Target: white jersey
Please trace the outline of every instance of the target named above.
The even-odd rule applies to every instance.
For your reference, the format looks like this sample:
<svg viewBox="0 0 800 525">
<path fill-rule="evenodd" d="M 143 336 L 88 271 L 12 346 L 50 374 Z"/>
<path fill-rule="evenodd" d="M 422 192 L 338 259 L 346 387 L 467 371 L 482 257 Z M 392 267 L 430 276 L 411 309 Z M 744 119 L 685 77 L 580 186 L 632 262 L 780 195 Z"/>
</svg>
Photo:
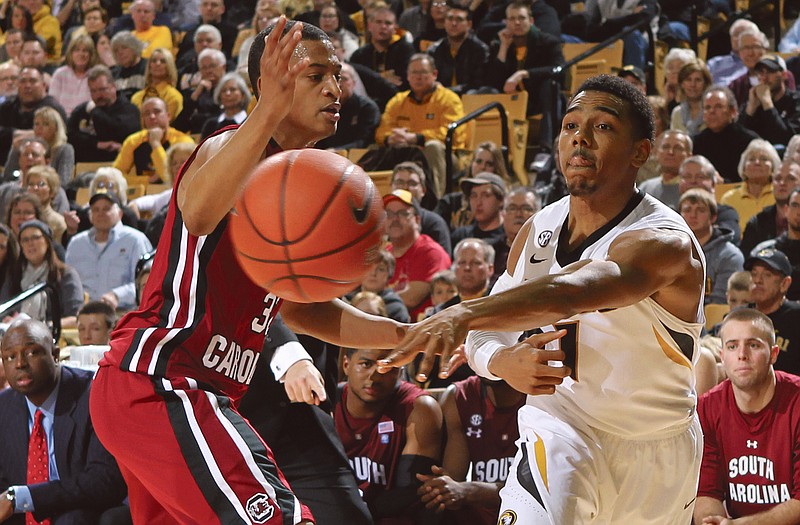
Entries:
<svg viewBox="0 0 800 525">
<path fill-rule="evenodd" d="M 624 437 L 643 438 L 677 426 L 686 426 L 694 416 L 696 404 L 693 368 L 703 321 L 701 297 L 695 322 L 685 322 L 668 312 L 650 297 L 630 306 L 575 315 L 543 330 L 567 329 L 567 334 L 559 341 L 550 343 L 551 348 L 561 348 L 568 355 L 564 363 L 572 368 L 572 376 L 566 378 L 551 396 L 528 396 L 527 404 L 552 413 L 568 413 L 580 418 L 593 428 Z M 698 256 L 702 258 L 702 250 L 688 227 L 679 215 L 652 197 L 640 194 L 632 198 L 626 209 L 590 237 L 571 254 L 566 253 L 566 244 L 559 250 L 562 230 L 565 235 L 569 208 L 569 196 L 536 213 L 522 256 L 512 277 L 507 274 L 503 277 L 514 285 L 560 271 L 562 267 L 579 260 L 606 260 L 610 244 L 624 232 L 653 228 L 680 230 L 692 237 Z M 498 334 L 475 332 L 468 337 L 467 351 L 472 365 L 476 345 L 483 344 L 487 336 L 511 345 L 521 334 Z M 524 406 L 520 412 L 520 423 L 526 419 Z"/>
</svg>

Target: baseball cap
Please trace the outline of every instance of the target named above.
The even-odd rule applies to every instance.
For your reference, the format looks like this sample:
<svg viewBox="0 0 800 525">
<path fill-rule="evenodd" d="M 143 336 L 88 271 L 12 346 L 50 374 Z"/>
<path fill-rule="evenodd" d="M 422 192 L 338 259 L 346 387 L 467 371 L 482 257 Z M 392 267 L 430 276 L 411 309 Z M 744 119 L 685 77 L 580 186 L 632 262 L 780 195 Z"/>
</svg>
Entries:
<svg viewBox="0 0 800 525">
<path fill-rule="evenodd" d="M 420 215 L 420 206 L 418 202 L 408 190 L 396 189 L 383 197 L 383 202 L 384 206 L 393 201 L 399 201 L 414 208 L 417 215 Z"/>
<path fill-rule="evenodd" d="M 114 193 L 103 190 L 100 190 L 90 197 L 89 204 L 90 206 L 102 198 L 107 200 L 114 204 L 121 206 L 120 201 Z"/>
<path fill-rule="evenodd" d="M 460 188 L 465 195 L 469 195 L 473 186 L 476 186 L 490 184 L 498 188 L 504 197 L 506 193 L 506 185 L 502 178 L 496 174 L 488 172 L 482 172 L 472 177 L 462 179 L 460 182 Z"/>
<path fill-rule="evenodd" d="M 617 70 L 617 76 L 622 77 L 629 76 L 633 76 L 643 84 L 647 84 L 646 76 L 643 70 L 636 66 L 631 65 L 627 65 Z"/>
<path fill-rule="evenodd" d="M 18 237 L 26 229 L 31 227 L 39 229 L 46 237 L 52 239 L 52 230 L 47 224 L 40 220 L 36 219 L 32 219 L 24 222 L 20 225 Z"/>
<path fill-rule="evenodd" d="M 787 256 L 782 252 L 773 248 L 765 248 L 752 253 L 746 260 L 744 264 L 744 269 L 750 271 L 756 262 L 763 262 L 774 270 L 779 272 L 786 276 L 792 275 L 792 266 Z"/>
<path fill-rule="evenodd" d="M 758 62 L 755 67 L 757 70 L 759 67 L 768 69 L 776 72 L 781 71 L 785 71 L 786 69 L 785 63 L 782 58 L 776 55 L 772 54 L 765 54 Z"/>
</svg>

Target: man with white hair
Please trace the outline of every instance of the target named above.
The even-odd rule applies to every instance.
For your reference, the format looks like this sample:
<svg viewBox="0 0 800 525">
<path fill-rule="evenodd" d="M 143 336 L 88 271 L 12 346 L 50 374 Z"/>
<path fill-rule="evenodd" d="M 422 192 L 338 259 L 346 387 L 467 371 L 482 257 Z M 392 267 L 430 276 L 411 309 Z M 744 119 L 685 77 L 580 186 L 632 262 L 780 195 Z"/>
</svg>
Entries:
<svg viewBox="0 0 800 525">
<path fill-rule="evenodd" d="M 220 33 L 222 45 L 221 49 L 228 57 L 233 56 L 232 51 L 238 32 L 237 28 L 223 19 L 226 11 L 226 6 L 224 0 L 199 0 L 200 19 L 195 22 L 195 27 L 187 32 L 184 37 L 178 50 L 178 59 L 186 53 L 190 51 L 194 42 L 194 34 L 204 25 L 210 25 L 218 29 Z"/>
<path fill-rule="evenodd" d="M 743 19 L 739 19 L 731 24 L 729 31 L 731 47 L 731 52 L 727 54 L 713 57 L 708 60 L 707 66 L 712 75 L 713 81 L 716 84 L 727 85 L 747 70 L 739 55 L 739 36 L 744 30 L 758 31 L 758 26 L 750 20 Z"/>
<path fill-rule="evenodd" d="M 327 149 L 365 148 L 374 142 L 375 133 L 381 118 L 381 114 L 377 105 L 372 99 L 355 92 L 357 74 L 352 66 L 346 62 L 342 64 L 340 85 L 341 91 L 340 101 L 341 105 L 340 118 L 335 135 L 317 142 L 317 147 Z"/>
<path fill-rule="evenodd" d="M 226 58 L 221 50 L 208 48 L 203 50 L 199 53 L 197 62 L 200 78 L 196 85 L 182 90 L 184 106 L 183 110 L 173 123 L 175 128 L 188 133 L 200 133 L 204 124 L 207 120 L 218 116 L 221 111 L 220 105 L 214 102 L 213 93 L 221 78 L 226 74 Z"/>
<path fill-rule="evenodd" d="M 193 40 L 194 47 L 179 57 L 176 62 L 176 67 L 178 71 L 178 89 L 182 90 L 196 87 L 200 80 L 200 76 L 197 62 L 200 53 L 205 49 L 211 49 L 222 50 L 222 37 L 220 31 L 212 25 L 208 24 L 204 24 L 195 29 Z M 229 71 L 233 69 L 233 62 L 226 62 L 226 70 Z"/>
<path fill-rule="evenodd" d="M 17 82 L 19 75 L 19 67 L 13 60 L 9 60 L 0 64 L 0 104 L 11 99 L 17 95 Z"/>
<path fill-rule="evenodd" d="M 730 82 L 729 86 L 736 96 L 737 103 L 740 107 L 747 103 L 749 95 L 750 89 L 759 84 L 759 78 L 756 67 L 759 62 L 769 48 L 769 42 L 764 33 L 760 31 L 744 30 L 739 37 L 739 55 L 743 63 L 747 70 Z M 794 89 L 793 84 L 790 88 Z M 786 69 L 784 63 L 783 68 Z"/>
<path fill-rule="evenodd" d="M 141 54 L 142 58 L 149 58 L 154 49 L 161 48 L 172 49 L 173 45 L 171 32 L 168 27 L 154 25 L 156 14 L 156 7 L 152 0 L 135 0 L 130 7 L 130 12 L 134 25 L 134 29 L 131 33 L 144 44 L 144 48 Z"/>
</svg>

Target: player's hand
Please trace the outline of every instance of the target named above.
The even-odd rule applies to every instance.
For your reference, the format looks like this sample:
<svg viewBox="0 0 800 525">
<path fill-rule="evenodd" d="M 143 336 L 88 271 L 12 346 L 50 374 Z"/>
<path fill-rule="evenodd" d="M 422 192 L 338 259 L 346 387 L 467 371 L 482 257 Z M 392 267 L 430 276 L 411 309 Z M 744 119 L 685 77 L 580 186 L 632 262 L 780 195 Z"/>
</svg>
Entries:
<svg viewBox="0 0 800 525">
<path fill-rule="evenodd" d="M 310 62 L 308 57 L 301 58 L 292 65 L 292 58 L 298 45 L 302 38 L 302 23 L 297 22 L 286 35 L 281 36 L 287 23 L 286 17 L 282 15 L 271 32 L 265 39 L 265 48 L 260 61 L 260 93 L 269 95 L 265 97 L 259 97 L 259 103 L 266 103 L 277 119 L 281 120 L 287 115 L 293 104 L 296 81 L 301 72 L 307 68 Z"/>
<path fill-rule="evenodd" d="M 408 329 L 405 336 L 390 355 L 379 361 L 378 368 L 381 373 L 388 372 L 390 368 L 402 366 L 412 361 L 418 353 L 424 352 L 424 356 L 419 366 L 416 381 L 422 383 L 426 382 L 436 356 L 441 355 L 440 378 L 447 378 L 451 372 L 451 360 L 456 349 L 465 341 L 468 330 L 466 314 L 467 310 L 461 303 L 443 310 L 419 323 L 411 325 Z"/>
<path fill-rule="evenodd" d="M 292 403 L 303 402 L 312 405 L 317 405 L 326 400 L 326 396 L 323 377 L 312 361 L 306 359 L 295 362 L 287 371 L 284 380 L 284 385 L 287 395 Z"/>
<path fill-rule="evenodd" d="M 434 465 L 431 469 L 433 475 L 416 474 L 417 479 L 424 484 L 416 491 L 421 500 L 429 510 L 434 510 L 438 513 L 448 510 L 455 510 L 461 508 L 466 501 L 467 493 L 465 489 L 465 484 L 453 480 L 442 467 Z"/>
<path fill-rule="evenodd" d="M 560 350 L 548 350 L 543 348 L 545 344 L 561 338 L 566 334 L 566 330 L 558 330 L 534 335 L 515 345 L 501 349 L 490 358 L 488 365 L 489 371 L 494 375 L 503 379 L 516 390 L 531 395 L 552 394 L 555 390 L 555 386 L 562 383 L 563 379 L 572 372 L 567 366 L 551 366 L 549 361 L 563 361 L 566 355 Z"/>
</svg>

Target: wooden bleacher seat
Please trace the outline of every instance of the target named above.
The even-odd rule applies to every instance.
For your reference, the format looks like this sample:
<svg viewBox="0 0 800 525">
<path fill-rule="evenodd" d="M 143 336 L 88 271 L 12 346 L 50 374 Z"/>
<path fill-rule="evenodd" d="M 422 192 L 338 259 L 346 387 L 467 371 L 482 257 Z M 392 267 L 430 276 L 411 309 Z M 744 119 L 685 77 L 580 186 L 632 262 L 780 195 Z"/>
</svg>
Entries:
<svg viewBox="0 0 800 525">
<path fill-rule="evenodd" d="M 142 196 L 145 195 L 147 185 L 140 184 L 130 185 L 127 190 L 127 197 L 129 201 Z"/>
<path fill-rule="evenodd" d="M 742 184 L 739 182 L 735 182 L 733 183 L 720 183 L 716 184 L 715 189 L 715 196 L 717 201 L 719 202 L 724 194 L 729 190 L 734 189 L 740 186 Z"/>
<path fill-rule="evenodd" d="M 77 204 L 83 207 L 87 205 L 89 201 L 90 195 L 90 191 L 88 187 L 81 187 L 77 189 L 76 194 L 75 200 Z"/>
<path fill-rule="evenodd" d="M 622 60 L 623 43 L 620 38 L 596 53 L 582 60 L 568 70 L 567 90 L 568 95 L 572 95 L 587 78 L 601 74 L 610 74 L 614 72 L 614 68 L 619 68 L 623 67 Z M 562 48 L 565 60 L 569 61 L 595 46 L 595 43 L 563 43 Z"/>
<path fill-rule="evenodd" d="M 171 188 L 173 185 L 162 183 L 157 184 L 148 184 L 145 189 L 145 195 L 154 195 L 159 194 Z"/>
<path fill-rule="evenodd" d="M 382 170 L 380 171 L 369 171 L 367 173 L 373 181 L 382 196 L 391 193 L 392 189 L 391 186 L 392 170 Z"/>
<path fill-rule="evenodd" d="M 356 163 L 365 155 L 369 148 L 350 148 L 347 152 L 347 157 L 351 162 Z"/>
<path fill-rule="evenodd" d="M 112 167 L 114 162 L 75 162 L 75 177 L 91 172 L 96 172 L 98 168 L 105 167 Z"/>
<path fill-rule="evenodd" d="M 707 330 L 709 330 L 719 323 L 730 310 L 729 304 L 707 304 L 704 308 L 704 312 L 706 320 L 705 326 Z"/>
<path fill-rule="evenodd" d="M 501 103 L 505 109 L 508 118 L 509 134 L 509 159 L 514 171 L 523 184 L 527 184 L 527 168 L 525 164 L 528 136 L 528 124 L 527 114 L 528 92 L 523 91 L 512 94 L 466 94 L 461 97 L 465 115 L 495 101 Z M 480 142 L 491 141 L 500 146 L 502 145 L 501 120 L 498 111 L 493 110 L 485 113 L 476 119 L 468 126 L 466 150 L 473 151 Z"/>
</svg>

